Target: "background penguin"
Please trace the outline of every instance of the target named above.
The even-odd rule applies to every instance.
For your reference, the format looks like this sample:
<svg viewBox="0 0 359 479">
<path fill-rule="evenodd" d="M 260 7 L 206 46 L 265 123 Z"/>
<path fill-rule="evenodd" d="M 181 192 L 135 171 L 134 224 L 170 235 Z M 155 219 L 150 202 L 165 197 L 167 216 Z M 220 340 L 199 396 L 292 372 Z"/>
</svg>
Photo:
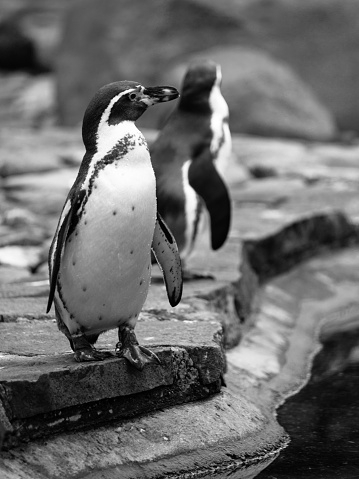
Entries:
<svg viewBox="0 0 359 479">
<path fill-rule="evenodd" d="M 156 177 L 157 189 L 158 210 L 175 236 L 180 252 L 183 266 L 193 250 L 198 233 L 204 205 L 209 212 L 210 220 L 212 249 L 216 250 L 222 246 L 227 237 L 230 225 L 231 209 L 229 193 L 219 171 L 223 171 L 231 153 L 231 137 L 228 124 L 228 107 L 220 91 L 221 77 L 220 66 L 212 62 L 206 61 L 193 64 L 188 70 L 184 79 L 179 103 L 150 149 L 152 162 Z M 187 277 L 197 277 L 187 272 Z"/>
<path fill-rule="evenodd" d="M 97 351 L 93 346 L 100 333 L 113 328 L 119 328 L 119 341 L 116 347 L 116 354 L 127 359 L 137 368 L 142 369 L 145 363 L 159 361 L 156 355 L 146 348 L 138 345 L 134 331 L 135 324 L 146 298 L 150 281 L 151 247 L 162 269 L 171 306 L 177 305 L 182 295 L 182 275 L 180 259 L 174 238 L 156 212 L 155 178 L 146 141 L 134 123 L 150 105 L 178 98 L 177 89 L 170 87 L 159 87 L 147 88 L 135 82 L 122 81 L 109 84 L 100 89 L 90 103 L 84 115 L 82 134 L 86 150 L 78 175 L 65 203 L 51 247 L 49 256 L 50 290 L 47 312 L 54 299 L 58 328 L 68 337 L 77 361 L 101 360 L 112 353 Z"/>
</svg>

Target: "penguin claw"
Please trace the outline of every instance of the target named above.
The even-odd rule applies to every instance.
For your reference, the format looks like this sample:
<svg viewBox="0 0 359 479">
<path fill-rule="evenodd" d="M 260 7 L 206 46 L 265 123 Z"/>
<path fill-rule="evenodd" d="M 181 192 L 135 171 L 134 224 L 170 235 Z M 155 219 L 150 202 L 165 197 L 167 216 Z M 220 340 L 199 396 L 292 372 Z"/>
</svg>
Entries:
<svg viewBox="0 0 359 479">
<path fill-rule="evenodd" d="M 119 330 L 119 337 L 120 341 L 117 343 L 115 352 L 118 357 L 122 357 L 126 359 L 132 365 L 141 371 L 147 363 L 156 363 L 161 364 L 161 362 L 157 355 L 147 348 L 139 345 L 135 334 L 133 328 L 126 326 Z"/>
<path fill-rule="evenodd" d="M 161 362 L 157 355 L 147 348 L 143 346 L 137 345 L 132 344 L 126 347 L 122 347 L 118 345 L 122 343 L 118 343 L 116 350 L 116 356 L 125 358 L 132 365 L 138 370 L 142 371 L 144 367 L 147 363 L 154 363 L 161 364 Z"/>
<path fill-rule="evenodd" d="M 150 357 L 151 358 L 150 362 L 156 362 L 161 365 L 162 364 L 161 361 L 155 353 L 149 349 L 143 346 L 139 346 L 140 349 L 145 355 Z"/>
<path fill-rule="evenodd" d="M 74 351 L 75 360 L 78 362 L 97 361 L 101 361 L 114 355 L 108 351 L 99 351 L 89 342 L 85 336 L 75 336 L 77 337 L 72 337 L 70 342 L 71 346 Z"/>
<path fill-rule="evenodd" d="M 110 357 L 113 357 L 113 353 L 104 351 L 99 351 L 94 348 L 90 349 L 82 350 L 75 351 L 75 359 L 77 362 L 98 361 L 102 361 Z"/>
</svg>

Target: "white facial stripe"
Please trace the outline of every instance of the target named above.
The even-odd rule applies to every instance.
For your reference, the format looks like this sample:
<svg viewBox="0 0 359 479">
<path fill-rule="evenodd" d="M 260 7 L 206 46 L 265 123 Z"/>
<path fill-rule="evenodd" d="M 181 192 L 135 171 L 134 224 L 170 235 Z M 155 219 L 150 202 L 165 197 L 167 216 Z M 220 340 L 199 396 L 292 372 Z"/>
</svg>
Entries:
<svg viewBox="0 0 359 479">
<path fill-rule="evenodd" d="M 96 138 L 96 152 L 91 159 L 89 170 L 83 183 L 81 188 L 88 189 L 89 181 L 96 166 L 97 161 L 101 160 L 107 153 L 111 151 L 122 138 L 128 134 L 133 135 L 137 138 L 143 136 L 141 132 L 137 128 L 133 121 L 123 121 L 117 124 L 111 125 L 108 124 L 108 120 L 113 106 L 119 99 L 133 91 L 138 91 L 140 86 L 141 93 L 144 89 L 139 83 L 136 87 L 127 89 L 114 97 L 111 100 L 101 117 L 97 131 Z M 145 143 L 144 137 L 143 142 Z"/>
<path fill-rule="evenodd" d="M 117 124 L 111 125 L 107 123 L 113 106 L 119 99 L 133 91 L 137 91 L 138 87 L 135 88 L 131 88 L 120 93 L 113 98 L 102 115 L 99 124 L 96 137 L 96 143 L 97 151 L 92 157 L 88 173 L 82 186 L 87 190 L 89 182 L 96 165 L 97 161 L 101 160 L 106 154 L 110 152 L 123 137 L 129 134 L 133 135 L 137 138 L 143 135 L 137 128 L 133 121 L 123 121 Z"/>
<path fill-rule="evenodd" d="M 136 88 L 131 88 L 129 89 L 124 91 L 112 98 L 112 99 L 107 107 L 103 113 L 100 120 L 97 132 L 97 142 L 98 140 L 99 132 L 104 124 L 108 121 L 113 105 L 123 96 L 131 92 L 136 90 Z"/>
<path fill-rule="evenodd" d="M 96 140 L 97 152 L 93 160 L 96 160 L 102 157 L 112 149 L 116 144 L 132 127 L 133 122 L 125 121 L 118 124 L 109 125 L 108 122 L 114 104 L 122 97 L 133 91 L 137 91 L 138 86 L 134 88 L 130 88 L 113 97 L 109 104 L 103 113 L 100 120 L 96 136 Z M 136 126 L 136 131 L 138 132 Z"/>
</svg>

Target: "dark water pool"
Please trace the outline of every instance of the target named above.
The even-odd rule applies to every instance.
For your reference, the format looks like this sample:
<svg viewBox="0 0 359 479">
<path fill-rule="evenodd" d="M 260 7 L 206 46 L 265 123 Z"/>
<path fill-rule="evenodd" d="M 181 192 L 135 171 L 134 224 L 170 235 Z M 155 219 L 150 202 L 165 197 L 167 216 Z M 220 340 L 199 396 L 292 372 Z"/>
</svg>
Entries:
<svg viewBox="0 0 359 479">
<path fill-rule="evenodd" d="M 291 437 L 291 443 L 270 466 L 256 477 L 260 479 L 335 479 L 359 479 L 359 330 L 337 334 L 325 341 L 323 349 L 316 357 L 313 365 L 312 376 L 308 384 L 296 395 L 288 399 L 278 411 L 278 420 Z"/>
</svg>

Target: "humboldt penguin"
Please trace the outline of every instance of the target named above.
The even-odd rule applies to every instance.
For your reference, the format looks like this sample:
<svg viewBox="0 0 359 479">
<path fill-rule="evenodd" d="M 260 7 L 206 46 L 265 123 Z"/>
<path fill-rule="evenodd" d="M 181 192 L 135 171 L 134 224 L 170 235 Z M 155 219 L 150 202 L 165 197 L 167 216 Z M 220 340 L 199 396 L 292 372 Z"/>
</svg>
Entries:
<svg viewBox="0 0 359 479">
<path fill-rule="evenodd" d="M 230 228 L 231 210 L 230 196 L 222 175 L 231 154 L 231 137 L 228 123 L 229 109 L 220 89 L 222 75 L 220 66 L 210 61 L 202 61 L 191 64 L 184 78 L 179 102 L 157 138 L 150 148 L 152 164 L 156 175 L 158 210 L 168 225 L 176 239 L 184 268 L 186 263 L 194 248 L 205 209 L 209 212 L 212 250 L 217 250 L 224 244 Z M 187 278 L 197 277 L 187 271 Z"/>
<path fill-rule="evenodd" d="M 118 81 L 102 87 L 90 102 L 83 119 L 82 136 L 86 151 L 77 176 L 63 208 L 49 254 L 50 291 L 47 312 L 54 300 L 58 328 L 66 335 L 75 354 L 75 359 L 80 362 L 102 360 L 112 353 L 96 350 L 94 344 L 102 332 L 118 327 L 118 340 L 115 351 L 117 356 L 126 358 L 132 365 L 141 370 L 147 362 L 159 362 L 158 357 L 147 348 L 138 344 L 134 329 L 148 292 L 151 274 L 151 248 L 162 270 L 170 303 L 173 307 L 180 301 L 182 292 L 182 274 L 180 258 L 175 240 L 161 217 L 157 212 L 155 178 L 145 138 L 135 125 L 135 121 L 152 105 L 178 98 L 178 90 L 168 86 L 146 87 L 134 81 Z"/>
</svg>

